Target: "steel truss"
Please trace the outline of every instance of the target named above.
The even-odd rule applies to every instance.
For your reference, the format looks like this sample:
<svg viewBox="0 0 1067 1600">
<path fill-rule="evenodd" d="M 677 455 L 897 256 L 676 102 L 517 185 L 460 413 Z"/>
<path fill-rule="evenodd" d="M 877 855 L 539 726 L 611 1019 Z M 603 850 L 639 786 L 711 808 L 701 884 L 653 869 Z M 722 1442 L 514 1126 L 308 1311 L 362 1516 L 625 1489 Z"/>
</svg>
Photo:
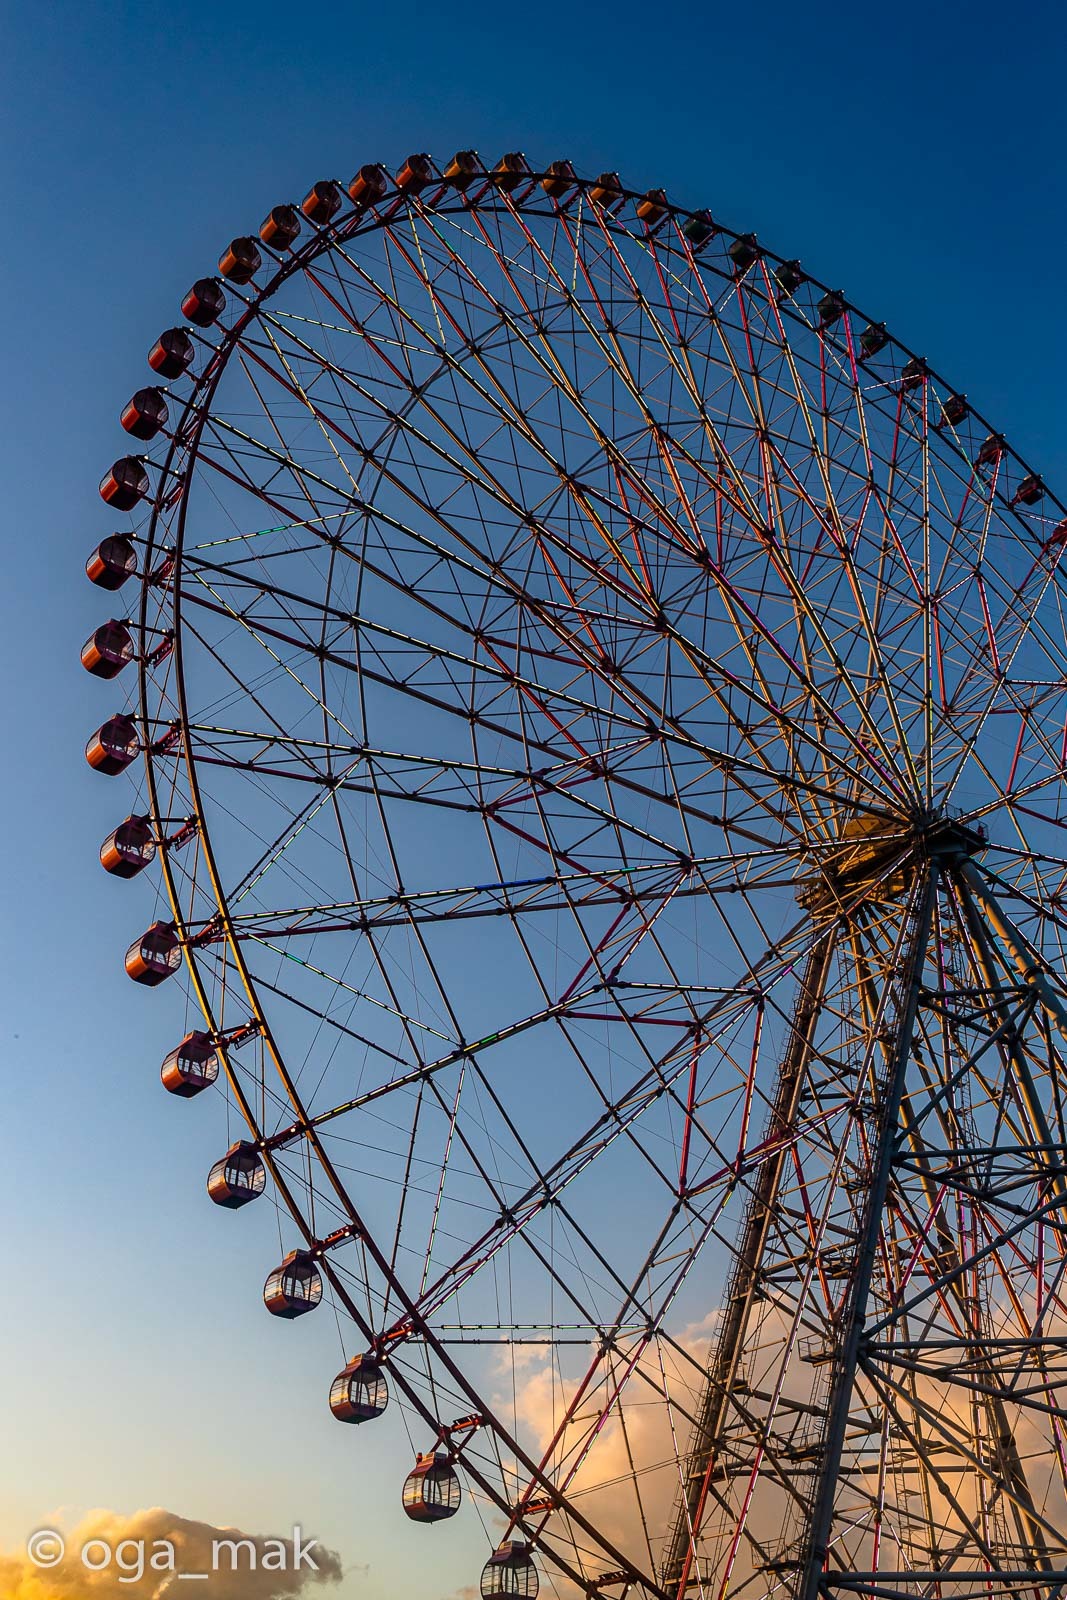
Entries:
<svg viewBox="0 0 1067 1600">
<path fill-rule="evenodd" d="M 583 179 L 481 174 L 464 187 L 443 178 L 344 207 L 227 294 L 148 462 L 153 491 L 128 531 L 139 553 L 136 724 L 145 757 L 144 795 L 191 989 L 292 1240 L 315 1252 L 344 1331 L 339 1355 L 374 1354 L 426 1449 L 443 1440 L 501 1537 L 529 1540 L 559 1594 L 747 1596 L 1059 1597 L 1067 1568 L 1064 1072 L 1062 775 L 1067 754 L 1063 592 L 1064 506 L 930 366 L 781 257 L 683 207 Z M 387 1453 L 400 1448 L 387 1418 L 357 1432 Z"/>
</svg>

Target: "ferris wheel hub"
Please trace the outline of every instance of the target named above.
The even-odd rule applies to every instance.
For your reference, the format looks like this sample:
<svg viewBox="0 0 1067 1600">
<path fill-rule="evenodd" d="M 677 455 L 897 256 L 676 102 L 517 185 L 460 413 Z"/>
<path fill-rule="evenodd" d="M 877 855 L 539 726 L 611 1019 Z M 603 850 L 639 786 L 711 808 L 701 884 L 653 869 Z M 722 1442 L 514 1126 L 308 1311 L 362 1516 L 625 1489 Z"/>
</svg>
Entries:
<svg viewBox="0 0 1067 1600">
<path fill-rule="evenodd" d="M 837 840 L 815 849 L 813 869 L 802 877 L 797 896 L 799 904 L 813 911 L 844 908 L 901 899 L 908 891 L 922 862 L 970 859 L 984 849 L 987 842 L 985 830 L 943 810 L 933 810 L 914 820 L 879 812 L 866 812 L 850 817 Z"/>
</svg>

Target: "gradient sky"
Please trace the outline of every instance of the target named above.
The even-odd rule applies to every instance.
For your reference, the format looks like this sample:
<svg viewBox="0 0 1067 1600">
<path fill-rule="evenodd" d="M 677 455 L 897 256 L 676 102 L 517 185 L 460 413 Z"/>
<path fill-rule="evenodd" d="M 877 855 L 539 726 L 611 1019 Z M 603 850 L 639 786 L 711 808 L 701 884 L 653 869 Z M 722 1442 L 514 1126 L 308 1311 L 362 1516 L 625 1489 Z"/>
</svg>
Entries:
<svg viewBox="0 0 1067 1600">
<path fill-rule="evenodd" d="M 105 879 L 95 855 L 126 797 L 88 773 L 80 747 L 111 706 L 77 665 L 78 646 L 107 607 L 80 574 L 87 551 L 110 527 L 95 484 L 120 449 L 117 411 L 148 375 L 143 356 L 193 278 L 211 270 L 222 245 L 321 176 L 347 177 L 361 162 L 476 146 L 487 159 L 519 147 L 536 163 L 567 155 L 585 172 L 616 167 L 635 188 L 654 184 L 793 255 L 932 360 L 1064 494 L 1065 245 L 1062 111 L 1067 52 L 1060 5 L 909 2 L 890 7 L 615 3 L 533 8 L 502 4 L 351 6 L 65 4 L 7 8 L 0 102 L 3 183 L 5 580 L 3 961 L 4 1157 L 0 1170 L 7 1289 L 0 1325 L 0 1390 L 10 1444 L 0 1464 L 0 1547 L 15 1546 L 57 1506 L 70 1527 L 85 1508 L 163 1505 L 185 1516 L 273 1533 L 301 1520 L 352 1567 L 343 1595 L 392 1600 L 388 1535 L 414 1540 L 396 1507 L 405 1449 L 332 1424 L 322 1400 L 337 1330 L 271 1323 L 258 1296 L 277 1247 L 271 1216 L 235 1221 L 206 1202 L 202 1177 L 223 1142 L 218 1117 L 168 1100 L 158 1086 L 158 1060 L 184 1029 L 181 994 L 135 990 L 121 973 L 125 945 L 149 921 L 151 890 Z M 476 1578 L 483 1538 L 451 1527 L 421 1536 L 428 1595 Z"/>
</svg>

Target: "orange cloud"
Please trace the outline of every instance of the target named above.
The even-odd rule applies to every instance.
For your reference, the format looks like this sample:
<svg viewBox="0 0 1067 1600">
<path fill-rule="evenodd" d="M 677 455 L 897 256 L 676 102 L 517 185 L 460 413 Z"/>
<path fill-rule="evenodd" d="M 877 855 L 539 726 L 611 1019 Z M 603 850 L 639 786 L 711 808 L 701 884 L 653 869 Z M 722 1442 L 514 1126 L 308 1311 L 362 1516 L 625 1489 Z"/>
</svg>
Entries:
<svg viewBox="0 0 1067 1600">
<path fill-rule="evenodd" d="M 313 1585 L 337 1584 L 344 1574 L 339 1556 L 304 1536 L 300 1550 L 295 1549 L 291 1530 L 284 1536 L 252 1535 L 187 1519 L 159 1507 L 125 1516 L 105 1509 L 91 1512 L 72 1533 L 64 1534 L 65 1552 L 60 1559 L 58 1542 L 41 1533 L 32 1549 L 0 1554 L 0 1597 L 4 1600 L 165 1600 L 191 1600 L 294 1600 Z M 178 1578 L 178 1574 L 207 1573 L 206 1579 L 192 1582 Z"/>
</svg>

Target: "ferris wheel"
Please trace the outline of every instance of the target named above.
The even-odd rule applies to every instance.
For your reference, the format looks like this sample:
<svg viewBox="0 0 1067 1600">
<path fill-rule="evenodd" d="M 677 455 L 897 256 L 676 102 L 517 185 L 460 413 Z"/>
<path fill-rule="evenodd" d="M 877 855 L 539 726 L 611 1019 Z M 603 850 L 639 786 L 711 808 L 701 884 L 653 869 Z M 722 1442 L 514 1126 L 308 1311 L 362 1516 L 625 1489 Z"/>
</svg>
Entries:
<svg viewBox="0 0 1067 1600">
<path fill-rule="evenodd" d="M 98 773 L 144 772 L 139 801 L 100 847 L 104 869 L 123 878 L 159 863 L 170 909 L 130 945 L 125 970 L 145 986 L 183 972 L 203 1019 L 165 1055 L 162 1083 L 176 1097 L 224 1095 L 246 1127 L 209 1173 L 210 1198 L 234 1211 L 271 1195 L 290 1218 L 290 1248 L 265 1279 L 266 1311 L 293 1320 L 332 1300 L 347 1333 L 339 1374 L 323 1373 L 324 1404 L 363 1442 L 405 1415 L 418 1449 L 396 1498 L 398 1526 L 480 1511 L 491 1532 L 481 1594 L 649 1596 L 1060 1596 L 1067 1579 L 1067 994 L 1063 980 L 1067 727 L 1063 506 L 958 391 L 843 295 L 704 211 L 511 153 L 489 168 L 467 151 L 440 169 L 424 155 L 315 186 L 230 245 L 149 351 L 153 379 L 121 412 L 132 445 L 103 478 L 102 499 L 127 519 L 89 557 L 89 579 L 124 597 L 83 648 L 88 671 L 132 683 L 86 746 Z"/>
</svg>

